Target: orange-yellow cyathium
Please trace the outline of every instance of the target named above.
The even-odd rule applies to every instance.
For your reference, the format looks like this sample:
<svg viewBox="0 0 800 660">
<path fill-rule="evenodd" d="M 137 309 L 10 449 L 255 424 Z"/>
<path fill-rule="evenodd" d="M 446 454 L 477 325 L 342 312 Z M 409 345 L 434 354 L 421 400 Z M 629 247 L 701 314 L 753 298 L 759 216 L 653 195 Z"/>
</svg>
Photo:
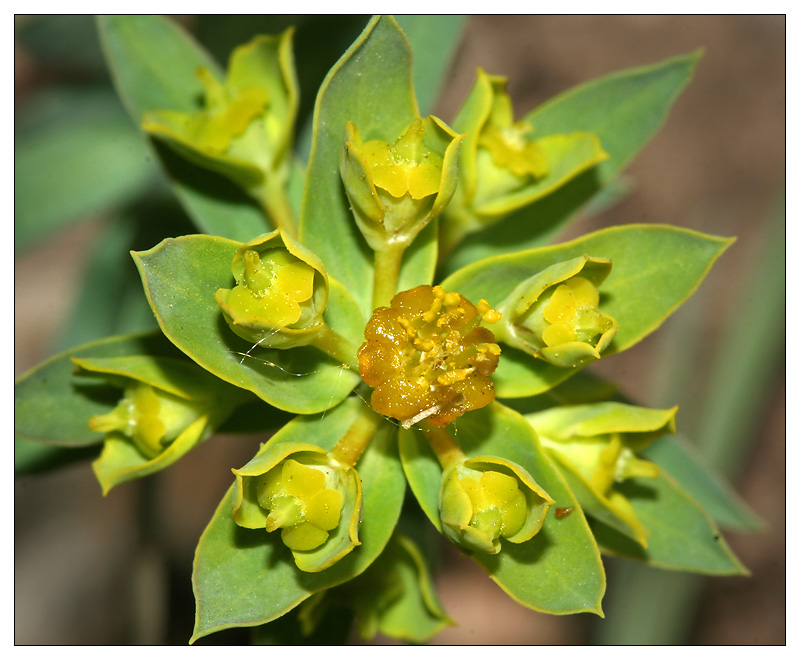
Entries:
<svg viewBox="0 0 800 660">
<path fill-rule="evenodd" d="M 375 310 L 365 329 L 366 342 L 359 349 L 359 370 L 364 381 L 374 388 L 371 400 L 372 407 L 380 414 L 397 419 L 405 428 L 425 419 L 435 426 L 444 427 L 467 411 L 487 406 L 495 397 L 494 386 L 489 376 L 496 368 L 500 352 L 492 332 L 480 324 L 497 322 L 501 316 L 484 299 L 474 305 L 458 293 L 448 293 L 440 286 L 423 285 L 395 295 L 389 307 L 380 307 Z"/>
</svg>

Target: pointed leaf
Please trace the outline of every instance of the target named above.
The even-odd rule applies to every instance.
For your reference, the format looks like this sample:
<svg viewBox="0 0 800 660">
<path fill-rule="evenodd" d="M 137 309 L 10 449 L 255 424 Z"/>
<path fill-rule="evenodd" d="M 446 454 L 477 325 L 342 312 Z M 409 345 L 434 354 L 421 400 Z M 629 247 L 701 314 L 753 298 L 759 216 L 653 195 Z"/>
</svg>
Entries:
<svg viewBox="0 0 800 660">
<path fill-rule="evenodd" d="M 719 575 L 748 575 L 749 571 L 744 567 L 729 547 L 716 526 L 700 504 L 685 492 L 666 471 L 662 470 L 660 476 L 654 479 L 629 479 L 617 486 L 618 491 L 628 498 L 637 518 L 650 533 L 646 549 L 602 523 L 593 520 L 591 524 L 597 540 L 603 552 L 616 556 L 641 561 L 660 568 Z"/>
<path fill-rule="evenodd" d="M 408 41 L 392 17 L 377 17 L 372 19 L 362 34 L 329 73 L 320 89 L 314 112 L 314 134 L 299 229 L 301 242 L 321 257 L 330 275 L 340 281 L 353 296 L 364 313 L 370 312 L 373 265 L 373 256 L 362 237 L 350 212 L 339 172 L 339 160 L 346 123 L 352 120 L 366 141 L 387 135 L 400 135 L 418 114 L 412 83 L 411 56 Z"/>
<path fill-rule="evenodd" d="M 529 541 L 519 544 L 504 542 L 498 555 L 475 554 L 471 555 L 510 596 L 522 604 L 538 611 L 556 614 L 583 612 L 601 613 L 600 603 L 605 589 L 605 575 L 599 553 L 584 516 L 562 477 L 540 447 L 534 431 L 521 415 L 495 402 L 489 407 L 468 413 L 459 421 L 454 438 L 467 456 L 484 455 L 499 456 L 521 465 L 557 503 L 548 514 L 542 530 Z M 438 503 L 442 472 L 421 431 L 401 431 L 400 440 L 401 457 L 408 481 L 423 510 L 437 528 L 441 530 Z M 556 518 L 556 508 L 572 508 L 568 516 Z"/>
<path fill-rule="evenodd" d="M 151 250 L 134 254 L 152 308 L 165 335 L 198 364 L 225 381 L 251 391 L 275 407 L 291 412 L 312 413 L 324 410 L 343 400 L 359 380 L 356 374 L 315 348 L 307 346 L 283 350 L 263 350 L 253 346 L 237 336 L 228 328 L 214 297 L 217 290 L 232 285 L 231 263 L 240 243 L 217 237 L 194 235 L 166 240 Z M 364 321 L 349 293 L 331 279 L 329 301 L 324 320 L 335 330 L 357 345 L 363 340 Z"/>
<path fill-rule="evenodd" d="M 457 291 L 471 300 L 485 299 L 496 307 L 519 283 L 555 263 L 586 255 L 611 259 L 611 272 L 600 288 L 600 310 L 617 320 L 619 330 L 604 356 L 625 350 L 658 328 L 669 315 L 695 291 L 715 261 L 733 241 L 677 227 L 657 225 L 627 225 L 608 228 L 562 244 L 487 259 L 462 269 L 441 282 L 447 291 Z M 503 345 L 503 351 L 494 378 L 498 397 L 520 397 L 538 394 L 563 381 L 578 370 L 558 367 Z"/>
<path fill-rule="evenodd" d="M 342 583 L 362 573 L 379 555 L 388 541 L 398 519 L 405 489 L 405 483 L 395 447 L 396 427 L 385 423 L 378 431 L 357 465 L 363 488 L 363 519 L 359 534 L 361 545 L 333 566 L 319 573 L 304 573 L 295 566 L 290 550 L 281 542 L 280 535 L 238 527 L 233 521 L 231 513 L 231 489 L 225 496 L 200 540 L 195 557 L 193 580 L 197 610 L 193 641 L 207 634 L 230 627 L 259 625 L 276 619 L 316 592 Z M 271 442 L 307 442 L 311 438 L 321 448 L 330 449 L 354 421 L 362 404 L 360 400 L 354 398 L 323 414 L 312 417 L 299 417 L 282 428 Z"/>
<path fill-rule="evenodd" d="M 433 111 L 459 45 L 468 20 L 467 16 L 425 14 L 427 15 L 399 15 L 395 18 L 410 42 L 414 58 L 414 84 L 421 113 L 425 116 Z"/>
</svg>

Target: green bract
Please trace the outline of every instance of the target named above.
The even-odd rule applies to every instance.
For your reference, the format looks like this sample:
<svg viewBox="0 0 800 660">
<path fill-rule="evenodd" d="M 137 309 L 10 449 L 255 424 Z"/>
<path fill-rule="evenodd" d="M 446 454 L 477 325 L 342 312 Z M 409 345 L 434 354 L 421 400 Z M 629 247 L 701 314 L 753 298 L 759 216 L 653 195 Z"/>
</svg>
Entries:
<svg viewBox="0 0 800 660">
<path fill-rule="evenodd" d="M 311 634 L 319 625 L 321 618 L 332 609 L 348 608 L 354 612 L 360 637 L 371 640 L 379 633 L 393 638 L 419 643 L 427 641 L 444 628 L 455 624 L 446 614 L 435 592 L 431 574 L 421 549 L 406 535 L 396 532 L 382 554 L 367 571 L 346 586 L 319 593 L 302 604 L 298 614 L 304 634 Z"/>
<path fill-rule="evenodd" d="M 264 348 L 287 348 L 309 344 L 321 330 L 324 322 L 322 316 L 328 302 L 328 278 L 321 260 L 281 229 L 254 239 L 238 248 L 231 268 L 237 284 L 233 289 L 219 289 L 216 294 L 216 300 L 231 330 L 244 339 L 255 343 Z"/>
<path fill-rule="evenodd" d="M 427 224 L 445 208 L 456 190 L 459 146 L 463 136 L 455 133 L 440 120 L 433 116 L 423 119 L 415 119 L 392 144 L 376 139 L 365 141 L 358 129 L 351 121 L 345 127 L 344 146 L 341 151 L 340 170 L 345 189 L 358 226 L 371 247 L 376 250 L 382 249 L 389 243 L 408 245 Z"/>
<path fill-rule="evenodd" d="M 598 288 L 611 270 L 611 261 L 584 256 L 551 266 L 519 284 L 497 308 L 503 316 L 494 333 L 499 340 L 560 367 L 577 367 L 600 358 L 603 350 L 608 347 L 619 328 L 613 319 L 599 310 L 600 298 Z"/>
<path fill-rule="evenodd" d="M 528 120 L 515 121 L 511 99 L 506 91 L 507 77 L 487 75 L 479 66 L 475 84 L 454 120 L 454 129 L 466 135 L 463 145 L 458 190 L 444 217 L 443 240 L 448 250 L 465 235 L 495 222 L 558 188 L 587 169 L 608 158 L 596 135 L 586 132 L 547 135 L 533 139 L 534 125 Z"/>
<path fill-rule="evenodd" d="M 582 506 L 587 513 L 645 545 L 648 532 L 637 519 L 629 501 L 618 489 L 619 484 L 633 477 L 654 478 L 660 474 L 658 466 L 636 456 L 659 436 L 674 432 L 676 408 L 665 410 L 647 409 L 626 404 L 610 402 L 583 406 L 563 406 L 527 415 L 526 418 L 536 431 L 544 447 L 562 467 L 564 474 Z"/>
<path fill-rule="evenodd" d="M 355 469 L 339 462 L 318 446 L 306 443 L 287 442 L 265 445 L 261 452 L 242 468 L 233 470 L 236 479 L 233 491 L 233 518 L 238 525 L 251 529 L 265 528 L 268 533 L 281 528 L 281 539 L 291 550 L 298 568 L 308 572 L 319 572 L 334 564 L 360 544 L 358 534 L 362 502 L 361 481 Z"/>
<path fill-rule="evenodd" d="M 265 188 L 273 189 L 285 185 L 289 175 L 288 166 L 298 102 L 298 93 L 292 53 L 292 29 L 278 37 L 260 36 L 233 51 L 225 81 L 221 83 L 214 73 L 205 67 L 198 68 L 197 75 L 204 90 L 204 106 L 193 112 L 164 109 L 147 112 L 142 119 L 142 128 L 151 135 L 164 142 L 189 161 L 222 174 L 260 199 Z"/>
<path fill-rule="evenodd" d="M 500 537 L 514 543 L 522 543 L 532 538 L 542 527 L 546 513 L 554 502 L 547 493 L 538 486 L 529 473 L 520 466 L 502 458 L 482 456 L 468 459 L 445 470 L 442 479 L 439 503 L 443 533 L 454 543 L 468 550 L 492 554 L 496 554 L 501 551 Z"/>
<path fill-rule="evenodd" d="M 111 358 L 72 358 L 73 363 L 85 374 L 101 379 L 122 390 L 123 394 L 114 408 L 106 413 L 92 415 L 87 421 L 90 430 L 105 433 L 104 450 L 92 466 L 105 494 L 115 485 L 165 469 L 211 434 L 215 428 L 230 415 L 234 407 L 243 400 L 241 391 L 229 387 L 192 363 L 165 357 L 134 356 Z"/>
</svg>

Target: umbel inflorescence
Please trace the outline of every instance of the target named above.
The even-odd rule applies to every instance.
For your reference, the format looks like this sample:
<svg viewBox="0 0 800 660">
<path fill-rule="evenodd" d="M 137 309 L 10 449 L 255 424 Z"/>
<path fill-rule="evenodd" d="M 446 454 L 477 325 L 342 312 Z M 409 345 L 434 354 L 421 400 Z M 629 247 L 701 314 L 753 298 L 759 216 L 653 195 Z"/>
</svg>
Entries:
<svg viewBox="0 0 800 660">
<path fill-rule="evenodd" d="M 652 331 L 691 294 L 730 241 L 670 227 L 615 227 L 549 247 L 540 237 L 567 220 L 563 209 L 580 209 L 630 154 L 617 152 L 669 105 L 626 104 L 630 91 L 664 87 L 653 99 L 672 99 L 691 72 L 693 56 L 612 77 L 553 101 L 560 112 L 515 118 L 505 79 L 478 70 L 473 87 L 451 123 L 420 115 L 416 102 L 408 41 L 393 18 L 377 17 L 331 71 L 317 96 L 308 164 L 293 153 L 298 94 L 290 31 L 235 48 L 225 78 L 161 19 L 117 17 L 102 22 L 123 61 L 111 60 L 124 96 L 139 103 L 143 130 L 198 176 L 195 188 L 179 185 L 180 198 L 203 227 L 219 227 L 240 240 L 201 234 L 165 240 L 153 249 L 133 254 L 162 334 L 150 339 L 123 337 L 80 348 L 53 364 L 68 373 L 39 384 L 51 398 L 48 382 L 70 382 L 64 407 L 87 412 L 79 427 L 51 441 L 67 445 L 83 433 L 104 448 L 92 465 L 104 491 L 166 468 L 220 429 L 264 432 L 266 440 L 250 461 L 232 470 L 235 479 L 198 545 L 193 580 L 198 608 L 195 638 L 226 627 L 265 624 L 291 611 L 306 633 L 321 625 L 330 602 L 356 612 L 362 632 L 424 641 L 450 622 L 435 595 L 423 543 L 428 523 L 475 560 L 518 602 L 548 613 L 599 612 L 605 581 L 599 548 L 661 566 L 715 573 L 743 571 L 704 511 L 657 464 L 640 455 L 656 439 L 675 432 L 675 409 L 651 410 L 625 402 L 608 383 L 578 373 L 588 364 L 628 348 Z M 158 106 L 123 73 L 143 52 L 123 40 L 145 25 L 175 47 L 170 53 L 195 53 L 185 68 L 200 76 L 175 108 Z M 226 185 L 197 192 L 211 174 Z M 680 554 L 687 535 L 702 551 Z M 241 236 L 256 214 L 263 228 Z M 403 506 L 411 496 L 420 507 Z"/>
</svg>

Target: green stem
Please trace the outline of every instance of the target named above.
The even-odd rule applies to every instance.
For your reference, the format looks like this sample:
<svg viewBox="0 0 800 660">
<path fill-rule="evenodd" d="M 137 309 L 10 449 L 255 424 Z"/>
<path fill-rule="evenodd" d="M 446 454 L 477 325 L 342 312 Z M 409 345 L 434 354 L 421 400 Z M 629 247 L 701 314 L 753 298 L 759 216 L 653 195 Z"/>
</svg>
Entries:
<svg viewBox="0 0 800 660">
<path fill-rule="evenodd" d="M 264 185 L 253 191 L 274 229 L 281 228 L 292 237 L 297 238 L 297 226 L 294 213 L 287 194 L 286 183 L 282 178 L 277 176 L 268 178 Z"/>
<path fill-rule="evenodd" d="M 311 343 L 314 346 L 348 367 L 358 369 L 357 347 L 326 324 L 323 324 L 322 328 Z"/>
<path fill-rule="evenodd" d="M 397 291 L 397 284 L 403 255 L 406 248 L 406 243 L 387 243 L 383 248 L 375 251 L 373 294 L 372 303 L 373 309 L 382 306 L 388 306 Z"/>
<path fill-rule="evenodd" d="M 426 424 L 426 428 L 423 429 L 427 440 L 444 470 L 454 464 L 463 462 L 467 457 L 445 429 L 431 426 L 430 424 Z"/>
<path fill-rule="evenodd" d="M 364 406 L 355 421 L 347 431 L 339 440 L 329 453 L 338 461 L 352 466 L 356 465 L 360 457 L 372 439 L 383 420 L 381 416 L 377 415 L 369 406 Z"/>
<path fill-rule="evenodd" d="M 471 233 L 481 228 L 481 224 L 473 214 L 462 208 L 457 206 L 452 201 L 446 210 L 440 218 L 440 229 L 438 249 L 439 253 L 439 262 L 441 263 L 462 240 Z"/>
</svg>

